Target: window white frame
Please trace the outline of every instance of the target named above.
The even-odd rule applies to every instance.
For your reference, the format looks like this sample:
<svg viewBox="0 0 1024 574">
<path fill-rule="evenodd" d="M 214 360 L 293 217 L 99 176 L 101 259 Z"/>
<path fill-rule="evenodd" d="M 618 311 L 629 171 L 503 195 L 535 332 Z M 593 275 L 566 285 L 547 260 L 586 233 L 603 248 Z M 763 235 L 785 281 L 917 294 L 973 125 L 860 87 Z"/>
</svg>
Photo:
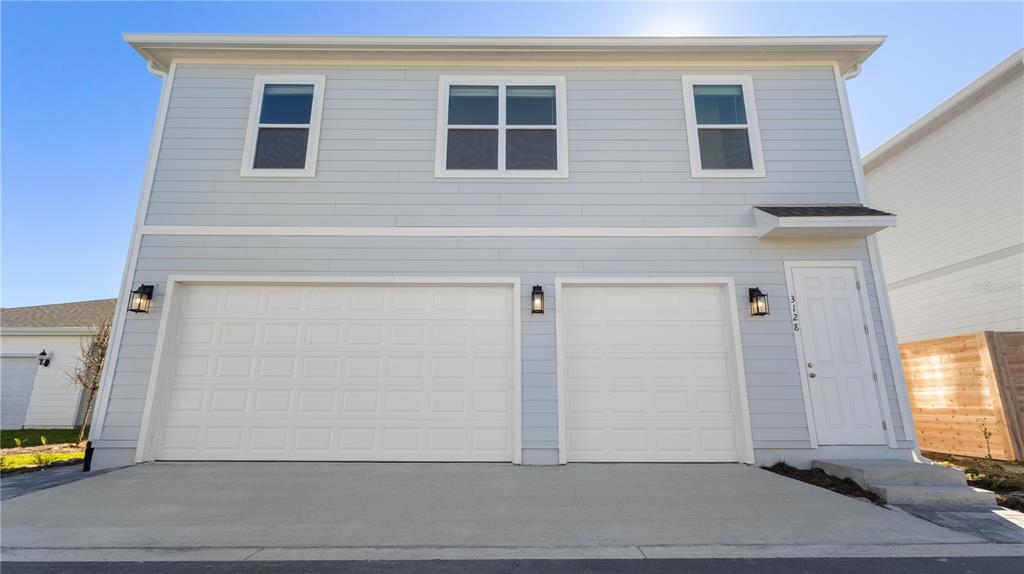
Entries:
<svg viewBox="0 0 1024 574">
<path fill-rule="evenodd" d="M 256 75 L 254 79 L 241 171 L 241 177 L 314 177 L 316 173 L 317 157 L 324 95 L 325 75 Z M 309 134 L 307 143 L 305 168 L 301 169 L 253 169 L 259 128 L 284 128 L 309 128 Z M 309 124 L 261 124 L 259 120 L 261 112 L 265 86 L 276 84 L 311 84 L 314 88 Z"/>
<path fill-rule="evenodd" d="M 696 178 L 712 178 L 766 177 L 752 77 L 748 75 L 701 75 L 682 75 L 687 139 L 689 152 L 691 175 Z M 698 127 L 714 129 L 743 129 L 747 131 L 751 149 L 752 169 L 704 169 L 701 162 L 698 132 Z M 698 126 L 696 116 L 695 101 L 693 87 L 697 85 L 738 85 L 742 87 L 747 124 L 702 124 Z"/>
<path fill-rule="evenodd" d="M 565 81 L 564 76 L 441 76 L 439 80 L 438 99 L 438 114 L 435 157 L 435 177 L 456 178 L 568 178 L 568 128 Z M 513 125 L 512 129 L 556 129 L 557 170 L 505 170 L 506 140 L 506 90 L 507 86 L 551 86 L 555 87 L 556 107 L 556 125 Z M 498 168 L 494 170 L 447 170 L 447 136 L 449 128 L 460 129 L 498 129 Z M 450 85 L 498 86 L 498 125 L 448 125 L 448 95 Z"/>
</svg>

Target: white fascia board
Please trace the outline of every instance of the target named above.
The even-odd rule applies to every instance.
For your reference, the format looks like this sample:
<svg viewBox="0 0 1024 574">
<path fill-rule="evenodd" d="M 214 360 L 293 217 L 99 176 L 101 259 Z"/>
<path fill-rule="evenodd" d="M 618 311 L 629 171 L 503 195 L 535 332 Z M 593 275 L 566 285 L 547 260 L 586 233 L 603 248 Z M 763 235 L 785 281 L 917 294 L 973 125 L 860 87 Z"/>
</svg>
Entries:
<svg viewBox="0 0 1024 574">
<path fill-rule="evenodd" d="M 350 53 L 373 53 L 392 58 L 401 58 L 413 53 L 475 53 L 507 56 L 511 54 L 582 54 L 629 55 L 633 60 L 644 54 L 653 54 L 753 61 L 766 60 L 792 61 L 823 60 L 837 62 L 844 72 L 855 69 L 884 42 L 885 36 L 786 36 L 768 37 L 750 36 L 724 37 L 500 37 L 362 36 L 257 35 L 148 34 L 123 34 L 124 40 L 158 69 L 166 70 L 175 58 L 253 58 L 288 55 L 292 63 Z"/>
<path fill-rule="evenodd" d="M 809 217 L 780 217 L 755 209 L 755 220 L 759 238 L 796 237 L 866 237 L 883 229 L 897 226 L 897 216 L 831 216 Z"/>
<path fill-rule="evenodd" d="M 0 336 L 79 336 L 92 335 L 95 329 L 89 327 L 9 327 L 5 328 L 0 328 Z"/>
<path fill-rule="evenodd" d="M 1024 66 L 1024 49 L 1021 49 L 920 118 L 881 145 L 863 158 L 862 165 L 865 172 L 870 171 L 887 160 L 922 136 L 956 116 L 958 111 L 976 101 L 981 97 L 988 93 L 989 88 L 999 83 L 1015 71 L 1019 72 Z"/>
</svg>

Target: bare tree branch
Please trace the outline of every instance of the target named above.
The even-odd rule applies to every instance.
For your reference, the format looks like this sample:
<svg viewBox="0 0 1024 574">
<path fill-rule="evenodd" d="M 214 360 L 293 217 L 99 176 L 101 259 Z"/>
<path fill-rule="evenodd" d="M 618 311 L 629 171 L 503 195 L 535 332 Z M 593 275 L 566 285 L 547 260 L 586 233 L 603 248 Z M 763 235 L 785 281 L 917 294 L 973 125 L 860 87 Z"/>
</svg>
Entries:
<svg viewBox="0 0 1024 574">
<path fill-rule="evenodd" d="M 82 389 L 85 393 L 87 402 L 81 426 L 79 430 L 78 442 L 81 443 L 84 438 L 85 429 L 89 421 L 96 393 L 99 388 L 101 375 L 107 352 L 111 331 L 111 322 L 108 320 L 95 326 L 92 335 L 83 339 L 81 345 L 81 353 L 76 366 L 72 372 L 64 371 L 71 384 Z"/>
</svg>

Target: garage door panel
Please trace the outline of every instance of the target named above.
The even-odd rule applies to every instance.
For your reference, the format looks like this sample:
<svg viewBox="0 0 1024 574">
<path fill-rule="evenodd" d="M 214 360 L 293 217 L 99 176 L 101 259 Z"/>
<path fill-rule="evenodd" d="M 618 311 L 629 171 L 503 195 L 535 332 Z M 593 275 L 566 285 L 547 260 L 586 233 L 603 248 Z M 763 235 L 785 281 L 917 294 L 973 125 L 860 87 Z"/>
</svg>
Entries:
<svg viewBox="0 0 1024 574">
<path fill-rule="evenodd" d="M 190 460 L 510 460 L 512 456 L 512 388 L 513 384 L 511 290 L 509 286 L 341 285 L 292 286 L 282 285 L 190 285 L 183 288 L 173 347 L 169 351 L 166 409 L 159 421 L 156 458 Z"/>
<path fill-rule="evenodd" d="M 575 285 L 563 286 L 564 371 L 567 454 L 568 461 L 636 461 L 640 462 L 739 461 L 736 389 L 738 385 L 733 367 L 732 332 L 724 289 L 720 286 L 647 285 L 595 286 Z"/>
</svg>

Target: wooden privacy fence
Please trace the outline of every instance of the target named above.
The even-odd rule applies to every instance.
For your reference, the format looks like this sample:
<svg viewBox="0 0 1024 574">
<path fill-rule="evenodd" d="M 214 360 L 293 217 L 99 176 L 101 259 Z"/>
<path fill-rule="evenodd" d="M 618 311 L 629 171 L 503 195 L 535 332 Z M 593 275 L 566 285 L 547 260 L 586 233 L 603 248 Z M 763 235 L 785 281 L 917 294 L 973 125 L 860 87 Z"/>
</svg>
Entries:
<svg viewBox="0 0 1024 574">
<path fill-rule="evenodd" d="M 1004 460 L 1024 460 L 1024 332 L 980 332 L 972 334 L 901 344 L 900 351 L 919 443 L 922 450 Z"/>
</svg>

